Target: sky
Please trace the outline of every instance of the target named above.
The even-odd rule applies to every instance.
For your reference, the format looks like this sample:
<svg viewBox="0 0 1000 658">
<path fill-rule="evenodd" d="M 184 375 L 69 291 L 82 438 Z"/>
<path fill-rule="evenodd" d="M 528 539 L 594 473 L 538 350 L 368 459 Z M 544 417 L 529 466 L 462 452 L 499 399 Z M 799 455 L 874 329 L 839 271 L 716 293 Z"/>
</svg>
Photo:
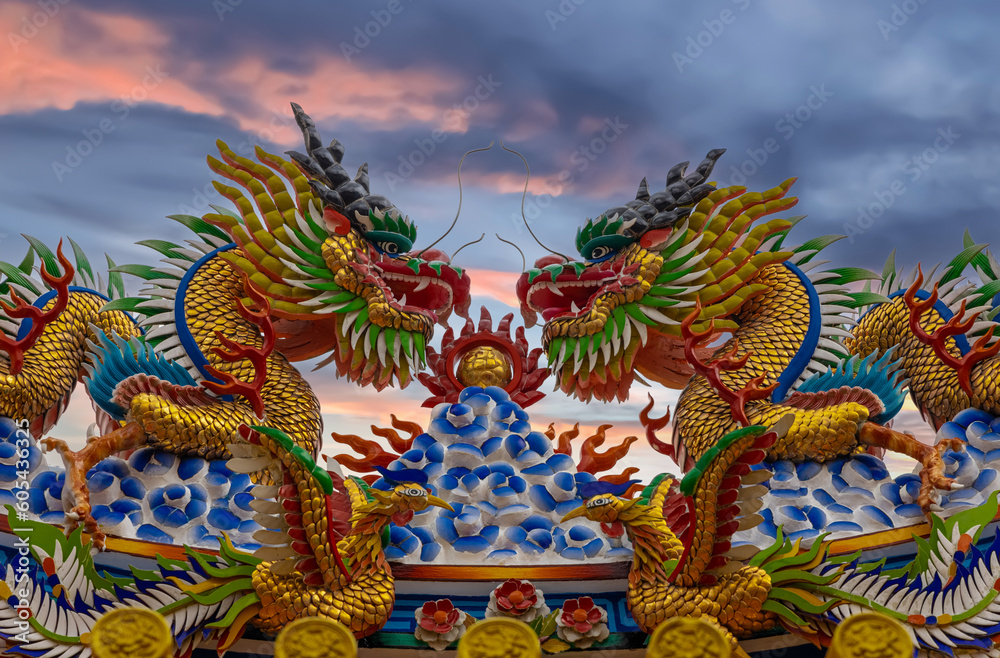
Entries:
<svg viewBox="0 0 1000 658">
<path fill-rule="evenodd" d="M 572 235 L 585 219 L 631 198 L 644 175 L 655 192 L 675 162 L 698 162 L 710 148 L 727 148 L 712 177 L 722 185 L 742 184 L 759 191 L 796 176 L 797 212 L 808 216 L 792 233 L 801 241 L 829 233 L 848 235 L 825 252 L 833 263 L 879 269 L 893 248 L 900 265 L 946 261 L 961 250 L 964 228 L 979 242 L 994 241 L 1000 194 L 1000 88 L 996 74 L 1000 43 L 994 37 L 1000 6 L 990 2 L 945 3 L 940 0 L 843 0 L 832 4 L 786 0 L 713 0 L 702 2 L 552 0 L 487 3 L 376 0 L 366 3 L 239 0 L 174 0 L 166 4 L 109 0 L 0 0 L 0 259 L 18 262 L 27 249 L 22 231 L 54 243 L 69 234 L 94 258 L 106 252 L 118 263 L 151 262 L 155 253 L 133 243 L 143 239 L 184 240 L 186 229 L 164 217 L 175 213 L 202 214 L 218 202 L 205 161 L 218 138 L 245 154 L 256 144 L 277 152 L 302 146 L 288 103 L 299 102 L 316 120 L 324 137 L 344 143 L 348 168 L 369 162 L 373 192 L 386 195 L 418 224 L 418 248 L 442 235 L 458 207 L 457 164 L 463 153 L 501 140 L 524 155 L 532 170 L 524 214 L 543 244 L 573 254 Z M 492 234 L 518 242 L 530 262 L 547 253 L 529 237 L 520 215 L 525 169 L 518 157 L 495 147 L 464 162 L 462 214 L 455 229 L 439 246 L 450 251 L 486 232 L 487 239 L 462 251 L 455 262 L 471 271 L 474 311 L 484 305 L 497 317 L 515 310 L 514 285 L 522 258 Z M 330 370 L 307 374 L 323 404 L 326 429 L 372 437 L 368 425 L 387 421 L 390 412 L 426 424 L 421 386 L 377 394 L 337 380 Z M 645 388 L 627 404 L 581 404 L 554 393 L 530 409 L 536 426 L 613 423 L 612 438 L 636 432 Z M 54 434 L 80 443 L 91 411 L 80 394 Z M 675 466 L 639 443 L 630 458 L 646 478 Z M 896 425 L 929 436 L 914 409 L 907 408 Z M 657 411 L 673 405 L 677 393 L 654 387 Z"/>
</svg>

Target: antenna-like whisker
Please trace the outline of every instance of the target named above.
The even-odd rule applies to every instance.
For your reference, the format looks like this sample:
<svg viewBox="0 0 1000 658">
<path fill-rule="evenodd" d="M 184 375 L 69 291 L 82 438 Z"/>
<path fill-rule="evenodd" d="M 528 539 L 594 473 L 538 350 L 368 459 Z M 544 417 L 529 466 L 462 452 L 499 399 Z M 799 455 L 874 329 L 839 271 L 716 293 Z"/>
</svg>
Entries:
<svg viewBox="0 0 1000 658">
<path fill-rule="evenodd" d="M 561 253 L 551 249 L 544 245 L 536 236 L 530 226 L 524 214 L 524 205 L 530 179 L 530 168 L 527 161 L 522 154 L 515 150 L 506 147 L 501 140 L 500 143 L 503 150 L 513 153 L 519 157 L 525 165 L 526 169 L 526 178 L 522 195 L 521 208 L 521 215 L 526 227 L 533 238 L 543 249 L 561 257 L 570 262 L 572 259 Z"/>
<path fill-rule="evenodd" d="M 482 233 L 480 237 L 477 239 L 464 244 L 454 251 L 451 255 L 452 262 L 455 256 L 463 249 L 468 246 L 475 244 L 482 241 L 485 237 L 485 233 Z"/>
<path fill-rule="evenodd" d="M 414 257 L 419 257 L 444 239 L 451 231 L 456 226 L 461 210 L 463 194 L 461 179 L 461 169 L 465 159 L 468 155 L 477 152 L 487 151 L 492 148 L 494 143 L 492 140 L 490 145 L 484 148 L 473 149 L 466 152 L 462 157 L 458 165 L 459 203 L 455 218 L 445 233 L 427 247 L 418 252 Z"/>
<path fill-rule="evenodd" d="M 517 244 L 511 241 L 502 238 L 499 234 L 495 233 L 497 239 L 512 246 L 517 250 L 521 257 L 522 261 L 522 274 L 526 269 L 526 260 L 523 251 L 519 248 Z"/>
</svg>

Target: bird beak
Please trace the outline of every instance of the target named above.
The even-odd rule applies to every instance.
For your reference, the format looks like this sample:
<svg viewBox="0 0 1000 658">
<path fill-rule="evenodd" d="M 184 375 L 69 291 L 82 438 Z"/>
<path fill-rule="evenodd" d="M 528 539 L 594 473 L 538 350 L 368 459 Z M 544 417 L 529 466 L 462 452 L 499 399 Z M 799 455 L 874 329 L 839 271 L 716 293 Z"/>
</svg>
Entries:
<svg viewBox="0 0 1000 658">
<path fill-rule="evenodd" d="M 449 511 L 453 512 L 455 511 L 449 503 L 438 497 L 433 495 L 428 495 L 426 498 L 428 504 L 431 505 L 443 508 Z"/>
<path fill-rule="evenodd" d="M 581 506 L 571 511 L 564 516 L 561 520 L 561 522 L 565 522 L 571 519 L 578 518 L 586 515 L 587 509 L 585 505 L 581 505 Z"/>
</svg>

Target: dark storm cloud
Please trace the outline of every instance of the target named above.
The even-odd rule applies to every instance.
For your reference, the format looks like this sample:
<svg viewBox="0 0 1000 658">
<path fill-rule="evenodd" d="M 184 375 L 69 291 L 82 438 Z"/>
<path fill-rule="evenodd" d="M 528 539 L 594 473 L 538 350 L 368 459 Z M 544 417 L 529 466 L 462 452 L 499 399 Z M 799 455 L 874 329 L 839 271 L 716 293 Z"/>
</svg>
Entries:
<svg viewBox="0 0 1000 658">
<path fill-rule="evenodd" d="M 958 248 L 961 225 L 983 240 L 995 239 L 998 108 L 1000 95 L 991 70 L 1000 53 L 987 28 L 999 9 L 988 2 L 961 8 L 911 1 L 916 10 L 900 13 L 901 2 L 847 2 L 824 8 L 789 2 L 745 0 L 664 6 L 659 3 L 613 5 L 585 2 L 506 3 L 503 8 L 400 0 L 398 13 L 381 13 L 389 4 L 204 2 L 143 3 L 80 0 L 79 5 L 105 13 L 125 13 L 150 19 L 170 36 L 169 52 L 181 77 L 195 89 L 213 89 L 220 104 L 263 117 L 275 110 L 226 80 L 226 69 L 247 55 L 264 58 L 271 69 L 309 73 L 319 52 L 342 57 L 370 72 L 419 64 L 455 75 L 459 83 L 444 105 L 460 104 L 474 92 L 479 76 L 494 76 L 500 86 L 467 115 L 469 131 L 450 134 L 426 150 L 435 126 L 411 123 L 389 130 L 349 121 L 320 121 L 324 136 L 336 136 L 346 144 L 349 164 L 371 163 L 373 187 L 430 215 L 425 232 L 447 225 L 453 208 L 455 167 L 463 152 L 503 136 L 530 161 L 533 175 L 544 181 L 569 171 L 572 180 L 539 212 L 535 227 L 541 238 L 568 250 L 566 233 L 586 217 L 630 198 L 640 177 L 648 176 L 653 187 L 661 185 L 667 169 L 679 160 L 699 161 L 710 148 L 730 148 L 716 170 L 715 179 L 762 189 L 797 175 L 798 210 L 810 216 L 796 232 L 804 238 L 827 232 L 841 233 L 899 177 L 907 187 L 862 234 L 829 249 L 835 260 L 877 267 L 891 244 L 898 244 L 901 262 L 946 258 Z M 217 135 L 237 140 L 241 133 L 224 121 L 151 107 L 99 151 L 64 184 L 53 188 L 49 161 L 74 132 L 58 124 L 90 121 L 84 106 L 65 113 L 71 120 L 21 117 L 13 147 L 26 149 L 28 163 L 8 164 L 4 202 L 20 218 L 58 214 L 57 226 L 71 229 L 73 221 L 105 221 L 124 228 L 133 220 L 121 207 L 152 206 L 147 217 L 158 217 L 194 197 L 206 180 L 203 156 Z M 482 191 L 477 202 L 490 208 L 473 216 L 501 217 L 507 233 L 523 241 L 529 237 L 515 225 L 519 194 Z M 519 160 L 496 149 L 466 161 L 471 181 L 494 175 L 523 176 Z M 905 171 L 907 161 L 933 147 L 938 130 L 951 127 L 962 136 L 913 182 Z M 629 127 L 597 156 L 587 152 L 606 120 L 619 120 Z M 489 254 L 495 248 L 479 244 L 471 252 Z M 296 96 L 291 87 L 275 108 Z M 942 242 L 940 231 L 956 233 Z"/>
</svg>

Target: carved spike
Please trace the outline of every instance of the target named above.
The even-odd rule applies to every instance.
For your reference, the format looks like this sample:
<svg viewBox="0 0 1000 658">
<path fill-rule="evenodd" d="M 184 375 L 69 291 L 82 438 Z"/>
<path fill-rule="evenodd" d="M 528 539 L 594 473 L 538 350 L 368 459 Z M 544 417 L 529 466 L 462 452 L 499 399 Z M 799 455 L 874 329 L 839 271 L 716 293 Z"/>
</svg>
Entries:
<svg viewBox="0 0 1000 658">
<path fill-rule="evenodd" d="M 311 152 L 322 147 L 322 142 L 315 124 L 313 120 L 304 111 L 301 106 L 293 102 L 291 104 L 295 119 L 303 135 L 304 142 L 307 150 Z"/>
<path fill-rule="evenodd" d="M 688 160 L 675 165 L 668 172 L 665 185 L 668 189 L 673 184 L 683 179 L 687 166 L 691 163 Z"/>
<path fill-rule="evenodd" d="M 647 201 L 650 197 L 647 181 L 648 180 L 644 177 L 641 181 L 635 198 L 638 200 Z"/>
<path fill-rule="evenodd" d="M 370 184 L 368 163 L 364 163 L 359 168 L 356 176 L 354 180 L 364 188 L 366 192 L 370 192 Z"/>
</svg>

